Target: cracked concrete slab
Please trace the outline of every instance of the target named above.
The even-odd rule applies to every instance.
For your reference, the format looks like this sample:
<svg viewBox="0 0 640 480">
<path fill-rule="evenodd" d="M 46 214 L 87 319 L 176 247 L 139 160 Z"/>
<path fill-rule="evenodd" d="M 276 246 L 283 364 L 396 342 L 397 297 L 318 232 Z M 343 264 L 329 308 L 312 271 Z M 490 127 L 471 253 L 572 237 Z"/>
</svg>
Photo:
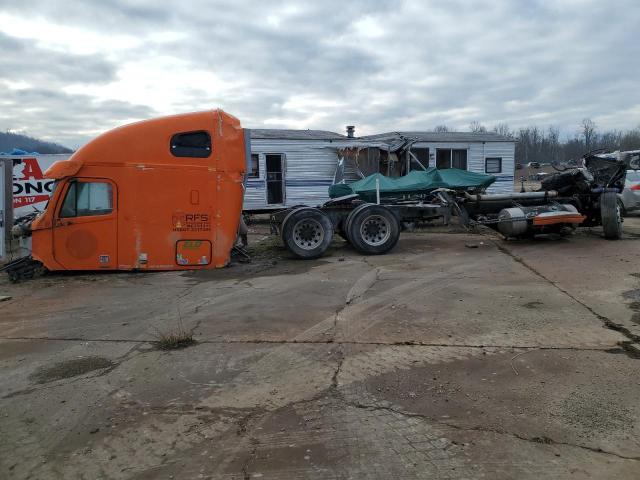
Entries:
<svg viewBox="0 0 640 480">
<path fill-rule="evenodd" d="M 640 338 L 640 318 L 636 296 L 640 300 L 640 267 L 640 252 L 634 246 L 639 238 L 626 236 L 621 242 L 601 240 L 598 232 L 583 232 L 567 241 L 553 242 L 502 242 L 502 248 L 511 255 L 543 278 L 585 305 L 592 309 L 594 313 L 609 321 L 622 326 L 636 339 Z M 639 217 L 629 217 L 624 224 L 640 224 Z M 562 264 L 562 268 L 555 267 Z"/>
<path fill-rule="evenodd" d="M 601 351 L 557 350 L 483 350 L 482 354 L 470 355 L 460 352 L 458 357 L 451 355 L 437 362 L 421 360 L 435 358 L 429 347 L 416 347 L 416 359 L 378 375 L 367 375 L 364 381 L 345 387 L 355 399 L 369 394 L 378 402 L 397 405 L 400 410 L 420 415 L 430 422 L 440 422 L 463 429 L 512 434 L 521 439 L 552 439 L 553 443 L 569 444 L 577 447 L 606 452 L 625 458 L 640 458 L 640 439 L 636 436 L 640 430 L 640 407 L 632 401 L 640 392 L 640 381 L 632 380 L 637 365 L 624 355 Z M 602 366 L 596 371 L 589 367 L 594 364 Z"/>
<path fill-rule="evenodd" d="M 331 257 L 307 262 L 293 260 L 277 248 L 269 258 L 217 271 L 149 274 L 56 275 L 17 285 L 1 284 L 13 298 L 0 306 L 0 430 L 0 478 L 221 478 L 499 478 L 635 478 L 640 454 L 637 365 L 628 334 L 603 320 L 629 321 L 634 311 L 632 266 L 615 273 L 609 266 L 636 254 L 634 238 L 617 243 L 616 252 L 596 236 L 580 235 L 566 242 L 541 243 L 543 255 L 533 256 L 527 243 L 495 244 L 490 238 L 458 233 L 405 233 L 391 255 L 364 258 L 338 242 Z M 588 252 L 599 252 L 602 247 L 609 257 L 589 264 L 606 279 L 606 293 L 592 294 L 587 281 L 553 270 L 565 261 L 575 275 Z M 199 343 L 182 351 L 160 352 L 151 344 L 157 331 L 174 327 L 180 321 Z M 38 384 L 32 373 L 87 358 L 104 359 L 92 367 Z"/>
</svg>

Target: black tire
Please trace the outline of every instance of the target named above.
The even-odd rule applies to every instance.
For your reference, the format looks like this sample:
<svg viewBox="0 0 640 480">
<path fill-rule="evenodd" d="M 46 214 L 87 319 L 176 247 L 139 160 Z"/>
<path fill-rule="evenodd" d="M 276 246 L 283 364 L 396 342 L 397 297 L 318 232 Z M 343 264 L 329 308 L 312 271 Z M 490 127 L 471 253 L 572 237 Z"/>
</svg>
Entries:
<svg viewBox="0 0 640 480">
<path fill-rule="evenodd" d="M 620 209 L 620 213 L 622 218 L 626 217 L 627 216 L 627 212 L 624 206 L 624 204 L 620 198 L 617 199 L 618 205 L 618 206 Z"/>
<path fill-rule="evenodd" d="M 363 204 L 359 205 L 351 211 L 347 217 L 343 222 L 342 232 L 344 233 L 344 238 L 348 243 L 353 244 L 353 243 L 350 237 L 350 226 L 355 215 L 359 212 L 364 208 L 371 204 Z"/>
<path fill-rule="evenodd" d="M 399 238 L 400 232 L 400 225 L 398 220 L 394 214 L 384 206 L 372 204 L 368 204 L 354 211 L 348 220 L 347 230 L 350 241 L 354 248 L 361 253 L 369 255 L 377 255 L 386 253 L 392 249 L 396 244 Z"/>
<path fill-rule="evenodd" d="M 317 209 L 308 207 L 293 209 L 285 218 L 282 225 L 282 239 L 287 249 L 299 258 L 308 259 L 312 259 L 320 257 L 328 248 L 331 243 L 333 235 L 333 225 L 329 217 L 321 211 Z"/>
<path fill-rule="evenodd" d="M 617 192 L 605 192 L 600 197 L 600 209 L 602 225 L 603 227 L 604 237 L 611 240 L 620 239 L 622 235 L 622 218 L 617 196 Z"/>
</svg>

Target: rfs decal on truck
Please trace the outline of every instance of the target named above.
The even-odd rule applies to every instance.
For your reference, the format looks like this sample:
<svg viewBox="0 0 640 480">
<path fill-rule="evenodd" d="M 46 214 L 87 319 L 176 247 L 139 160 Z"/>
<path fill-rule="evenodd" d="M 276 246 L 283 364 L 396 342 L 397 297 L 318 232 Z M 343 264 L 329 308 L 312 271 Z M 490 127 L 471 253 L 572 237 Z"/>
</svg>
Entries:
<svg viewBox="0 0 640 480">
<path fill-rule="evenodd" d="M 206 213 L 194 213 L 174 212 L 172 217 L 173 231 L 183 231 L 198 232 L 209 231 L 211 230 L 210 215 Z"/>
</svg>

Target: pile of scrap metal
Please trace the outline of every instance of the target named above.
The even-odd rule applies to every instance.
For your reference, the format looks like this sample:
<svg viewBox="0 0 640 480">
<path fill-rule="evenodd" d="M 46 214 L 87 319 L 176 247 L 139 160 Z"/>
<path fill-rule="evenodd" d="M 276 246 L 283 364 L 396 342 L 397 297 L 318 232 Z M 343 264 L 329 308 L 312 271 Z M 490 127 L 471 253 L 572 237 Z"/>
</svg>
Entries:
<svg viewBox="0 0 640 480">
<path fill-rule="evenodd" d="M 630 166 L 629 159 L 590 153 L 583 156 L 576 164 L 575 168 L 557 165 L 558 172 L 548 176 L 541 183 L 541 187 L 538 191 L 495 195 L 465 194 L 463 198 L 459 198 L 458 204 L 471 221 L 492 227 L 508 238 L 532 237 L 537 234 L 568 234 L 578 226 L 602 226 L 605 239 L 619 239 L 622 234 L 622 218 L 618 200 L 618 195 L 624 187 L 626 171 Z"/>
</svg>

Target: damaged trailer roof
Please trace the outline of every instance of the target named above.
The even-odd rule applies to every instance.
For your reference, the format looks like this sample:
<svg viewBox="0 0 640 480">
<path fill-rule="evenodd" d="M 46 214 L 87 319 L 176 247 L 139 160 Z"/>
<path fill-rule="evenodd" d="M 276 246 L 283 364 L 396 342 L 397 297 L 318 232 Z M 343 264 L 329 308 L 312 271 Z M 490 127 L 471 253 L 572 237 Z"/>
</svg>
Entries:
<svg viewBox="0 0 640 480">
<path fill-rule="evenodd" d="M 305 140 L 349 140 L 358 145 L 365 145 L 369 143 L 378 147 L 381 143 L 401 145 L 404 141 L 426 142 L 514 142 L 513 138 L 490 132 L 436 132 L 414 131 L 400 131 L 355 137 L 349 137 L 335 132 L 322 130 L 286 129 L 249 129 L 251 133 L 251 138 L 260 139 Z"/>
<path fill-rule="evenodd" d="M 321 130 L 307 130 L 285 129 L 248 129 L 252 139 L 267 139 L 290 140 L 344 140 L 349 138 L 345 136 L 334 132 Z"/>
<path fill-rule="evenodd" d="M 401 139 L 411 140 L 417 142 L 462 142 L 466 143 L 471 142 L 514 142 L 515 139 L 492 132 L 435 132 L 413 131 L 397 131 L 359 137 L 360 140 L 381 141 L 389 143 L 393 143 Z"/>
</svg>

